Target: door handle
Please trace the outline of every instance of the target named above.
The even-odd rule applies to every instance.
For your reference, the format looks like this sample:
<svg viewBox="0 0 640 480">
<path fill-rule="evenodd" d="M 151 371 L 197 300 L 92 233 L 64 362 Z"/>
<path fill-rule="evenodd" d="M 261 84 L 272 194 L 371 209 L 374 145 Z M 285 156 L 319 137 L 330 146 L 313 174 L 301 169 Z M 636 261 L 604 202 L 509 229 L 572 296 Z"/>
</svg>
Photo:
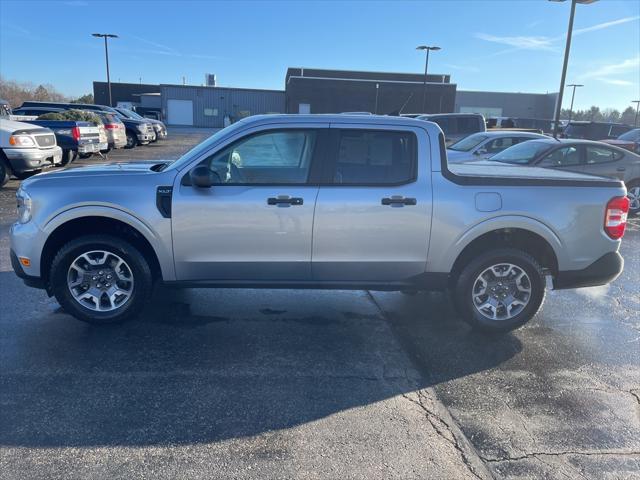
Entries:
<svg viewBox="0 0 640 480">
<path fill-rule="evenodd" d="M 618 167 L 617 170 L 618 172 L 622 172 L 626 171 L 626 168 L 624 167 Z"/>
<path fill-rule="evenodd" d="M 292 206 L 290 205 L 296 206 L 303 205 L 303 198 L 297 197 L 281 196 L 276 197 L 270 197 L 266 200 L 268 205 L 284 206 Z"/>
<path fill-rule="evenodd" d="M 394 196 L 390 197 L 386 197 L 381 199 L 381 205 L 397 205 L 401 206 L 408 205 L 416 205 L 417 203 L 416 199 L 407 197 L 407 198 L 400 196 Z"/>
</svg>

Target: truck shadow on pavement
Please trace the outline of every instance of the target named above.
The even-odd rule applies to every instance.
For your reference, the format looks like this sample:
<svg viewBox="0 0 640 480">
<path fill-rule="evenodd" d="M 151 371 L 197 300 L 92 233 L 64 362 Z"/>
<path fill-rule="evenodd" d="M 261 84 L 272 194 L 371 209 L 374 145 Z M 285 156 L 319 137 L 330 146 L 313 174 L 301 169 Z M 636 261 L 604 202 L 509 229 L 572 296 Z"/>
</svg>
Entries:
<svg viewBox="0 0 640 480">
<path fill-rule="evenodd" d="M 28 291 L 11 272 L 1 272 L 0 283 L 4 298 L 31 298 L 30 304 L 8 304 L 0 314 L 2 349 L 0 355 L 0 444 L 5 446 L 54 447 L 188 445 L 236 439 L 291 428 L 359 407 L 364 407 L 409 392 L 496 367 L 522 350 L 516 336 L 485 337 L 473 332 L 457 320 L 442 295 L 407 297 L 393 293 L 393 311 L 382 311 L 368 292 L 348 292 L 225 290 L 156 291 L 151 308 L 141 318 L 121 325 L 95 327 L 81 323 L 60 311 L 57 303 L 42 292 Z"/>
</svg>

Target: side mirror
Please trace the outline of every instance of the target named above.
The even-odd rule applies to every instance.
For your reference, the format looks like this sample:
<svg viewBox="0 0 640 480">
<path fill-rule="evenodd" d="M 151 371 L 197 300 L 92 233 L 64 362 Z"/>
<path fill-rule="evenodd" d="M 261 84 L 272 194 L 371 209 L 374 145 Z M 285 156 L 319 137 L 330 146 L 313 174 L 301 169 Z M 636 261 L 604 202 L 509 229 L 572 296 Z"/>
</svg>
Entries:
<svg viewBox="0 0 640 480">
<path fill-rule="evenodd" d="M 473 153 L 476 155 L 484 155 L 488 153 L 486 149 L 482 148 L 477 150 Z"/>
<path fill-rule="evenodd" d="M 201 188 L 211 188 L 216 180 L 216 175 L 210 170 L 208 166 L 204 165 L 200 165 L 193 169 L 190 173 L 191 184 L 196 187 Z"/>
</svg>

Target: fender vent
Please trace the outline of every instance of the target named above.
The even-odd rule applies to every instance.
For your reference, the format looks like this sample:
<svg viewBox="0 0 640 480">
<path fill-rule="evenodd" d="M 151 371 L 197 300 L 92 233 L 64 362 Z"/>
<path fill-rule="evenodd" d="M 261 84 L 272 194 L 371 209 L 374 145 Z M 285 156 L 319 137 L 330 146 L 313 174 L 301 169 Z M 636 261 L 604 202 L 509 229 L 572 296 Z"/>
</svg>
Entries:
<svg viewBox="0 0 640 480">
<path fill-rule="evenodd" d="M 156 194 L 156 205 L 159 211 L 164 218 L 171 218 L 171 210 L 172 196 L 173 186 L 158 186 Z"/>
</svg>

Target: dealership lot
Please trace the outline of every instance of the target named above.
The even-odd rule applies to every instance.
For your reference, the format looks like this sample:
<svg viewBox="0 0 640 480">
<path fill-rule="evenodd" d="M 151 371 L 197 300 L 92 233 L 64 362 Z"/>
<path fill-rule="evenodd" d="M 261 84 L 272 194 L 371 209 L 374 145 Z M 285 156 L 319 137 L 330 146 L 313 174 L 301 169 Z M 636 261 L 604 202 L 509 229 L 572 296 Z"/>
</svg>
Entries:
<svg viewBox="0 0 640 480">
<path fill-rule="evenodd" d="M 45 293 L 26 289 L 11 271 L 8 255 L 8 229 L 15 216 L 15 179 L 0 191 L 0 332 L 0 478 L 53 478 L 75 472 L 76 478 L 158 478 L 227 476 L 237 478 L 301 477 L 306 478 L 640 478 L 640 219 L 633 219 L 621 249 L 627 265 L 621 278 L 607 287 L 550 293 L 542 313 L 524 328 L 498 338 L 474 333 L 457 318 L 444 295 L 365 292 L 221 290 L 156 291 L 151 309 L 140 319 L 117 327 L 95 328 L 70 319 Z M 210 130 L 172 129 L 166 142 L 110 154 L 108 161 L 175 158 L 209 134 Z M 94 158 L 81 161 L 87 165 L 101 160 Z"/>
</svg>

